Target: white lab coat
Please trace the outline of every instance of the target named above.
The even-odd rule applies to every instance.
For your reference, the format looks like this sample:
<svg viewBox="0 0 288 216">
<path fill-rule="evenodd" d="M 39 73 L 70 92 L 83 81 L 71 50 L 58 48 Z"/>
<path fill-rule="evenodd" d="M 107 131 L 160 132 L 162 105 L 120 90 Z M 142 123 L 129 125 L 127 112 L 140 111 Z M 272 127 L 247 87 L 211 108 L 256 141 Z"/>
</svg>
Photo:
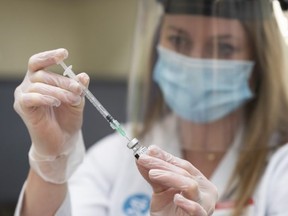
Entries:
<svg viewBox="0 0 288 216">
<path fill-rule="evenodd" d="M 70 216 L 72 211 L 73 216 L 149 216 L 149 202 L 152 191 L 148 184 L 138 172 L 131 150 L 126 148 L 126 140 L 121 138 L 118 134 L 113 134 L 101 140 L 89 150 L 83 163 L 73 176 L 69 182 L 69 193 L 56 215 L 59 216 Z M 264 174 L 253 197 L 253 204 L 248 205 L 246 216 L 281 216 L 288 215 L 288 145 L 285 145 L 276 152 L 271 158 Z M 174 117 L 168 117 L 163 124 L 156 125 L 152 133 L 141 143 L 150 145 L 153 144 L 157 145 L 176 156 L 181 156 L 178 140 L 175 135 L 175 125 Z M 241 141 L 241 133 L 239 133 L 231 147 L 220 163 L 210 180 L 217 186 L 220 196 L 223 194 L 226 185 L 236 163 L 237 149 Z M 231 209 L 217 209 L 213 215 L 218 216 L 228 216 Z M 23 197 L 23 191 L 19 199 L 15 216 L 18 216 Z"/>
</svg>

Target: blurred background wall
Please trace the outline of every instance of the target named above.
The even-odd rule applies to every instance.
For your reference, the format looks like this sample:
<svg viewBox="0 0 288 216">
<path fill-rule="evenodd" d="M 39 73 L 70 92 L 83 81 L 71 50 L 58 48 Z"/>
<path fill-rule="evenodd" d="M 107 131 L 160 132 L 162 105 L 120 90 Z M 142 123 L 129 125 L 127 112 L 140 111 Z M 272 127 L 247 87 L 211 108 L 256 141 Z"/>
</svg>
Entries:
<svg viewBox="0 0 288 216">
<path fill-rule="evenodd" d="M 27 69 L 27 63 L 30 56 L 41 51 L 64 47 L 69 51 L 69 57 L 66 61 L 67 64 L 72 64 L 75 72 L 86 71 L 91 77 L 90 89 L 114 117 L 122 122 L 126 119 L 125 113 L 127 82 L 132 52 L 132 43 L 134 32 L 137 0 L 13 0 L 0 0 L 0 141 L 0 216 L 13 215 L 15 204 L 28 171 L 28 164 L 27 155 L 30 145 L 30 139 L 27 131 L 22 121 L 13 109 L 13 94 L 16 87 L 22 81 Z M 83 132 L 86 145 L 88 149 L 93 143 L 112 131 L 100 114 L 88 103 L 85 108 Z M 58 73 L 63 72 L 58 65 L 50 68 Z"/>
<path fill-rule="evenodd" d="M 0 29 L 1 33 L 0 50 L 0 63 L 1 77 L 15 77 L 23 76 L 23 72 L 26 68 L 28 58 L 33 54 L 41 51 L 63 47 L 68 49 L 70 53 L 68 62 L 72 64 L 75 70 L 80 70 L 105 78 L 125 78 L 130 65 L 129 64 L 135 17 L 136 0 L 24 0 L 0 0 Z"/>
</svg>

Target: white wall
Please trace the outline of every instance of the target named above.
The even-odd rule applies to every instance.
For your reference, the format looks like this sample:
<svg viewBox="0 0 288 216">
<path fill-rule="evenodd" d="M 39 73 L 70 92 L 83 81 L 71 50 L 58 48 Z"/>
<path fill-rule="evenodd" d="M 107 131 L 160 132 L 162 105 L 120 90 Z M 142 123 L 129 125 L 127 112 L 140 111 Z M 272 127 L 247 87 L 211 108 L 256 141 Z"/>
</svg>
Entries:
<svg viewBox="0 0 288 216">
<path fill-rule="evenodd" d="M 70 54 L 70 58 L 65 63 L 72 64 L 75 72 L 84 71 L 97 78 L 108 78 L 125 79 L 129 70 L 136 13 L 136 8 L 137 0 L 0 0 L 0 78 L 22 78 L 25 74 L 29 57 L 33 54 L 42 51 L 62 47 L 67 48 Z M 59 70 L 58 66 L 51 69 Z"/>
</svg>

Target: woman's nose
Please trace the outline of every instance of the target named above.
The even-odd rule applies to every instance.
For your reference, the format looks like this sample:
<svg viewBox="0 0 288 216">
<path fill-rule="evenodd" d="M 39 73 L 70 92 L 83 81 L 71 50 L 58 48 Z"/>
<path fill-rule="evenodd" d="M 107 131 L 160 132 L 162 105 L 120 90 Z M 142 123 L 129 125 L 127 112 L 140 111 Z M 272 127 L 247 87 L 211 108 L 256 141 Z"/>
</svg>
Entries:
<svg viewBox="0 0 288 216">
<path fill-rule="evenodd" d="M 199 44 L 195 44 L 187 54 L 189 57 L 196 58 L 204 58 L 204 54 L 203 47 Z"/>
</svg>

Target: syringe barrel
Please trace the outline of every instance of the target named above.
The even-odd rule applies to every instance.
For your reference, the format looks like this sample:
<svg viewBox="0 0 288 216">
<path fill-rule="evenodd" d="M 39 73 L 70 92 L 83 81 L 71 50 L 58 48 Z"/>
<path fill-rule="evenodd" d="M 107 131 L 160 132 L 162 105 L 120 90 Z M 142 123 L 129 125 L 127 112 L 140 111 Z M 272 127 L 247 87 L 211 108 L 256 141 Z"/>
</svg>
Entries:
<svg viewBox="0 0 288 216">
<path fill-rule="evenodd" d="M 109 123 L 110 125 L 113 129 L 118 131 L 121 135 L 126 136 L 126 134 L 122 128 L 121 127 L 118 121 L 115 120 L 102 105 L 97 99 L 89 90 L 88 88 L 87 88 L 82 84 L 79 81 L 76 75 L 72 70 L 72 66 L 71 64 L 68 68 L 67 65 L 62 61 L 58 63 L 63 67 L 64 71 L 64 76 L 67 76 L 77 81 L 80 85 L 82 89 L 84 94 L 93 105 L 102 115 Z"/>
<path fill-rule="evenodd" d="M 85 86 L 82 86 L 83 91 L 85 95 L 88 99 L 95 107 L 103 116 L 104 118 L 108 118 L 106 117 L 110 115 L 109 114 L 108 112 L 96 98 Z"/>
</svg>

